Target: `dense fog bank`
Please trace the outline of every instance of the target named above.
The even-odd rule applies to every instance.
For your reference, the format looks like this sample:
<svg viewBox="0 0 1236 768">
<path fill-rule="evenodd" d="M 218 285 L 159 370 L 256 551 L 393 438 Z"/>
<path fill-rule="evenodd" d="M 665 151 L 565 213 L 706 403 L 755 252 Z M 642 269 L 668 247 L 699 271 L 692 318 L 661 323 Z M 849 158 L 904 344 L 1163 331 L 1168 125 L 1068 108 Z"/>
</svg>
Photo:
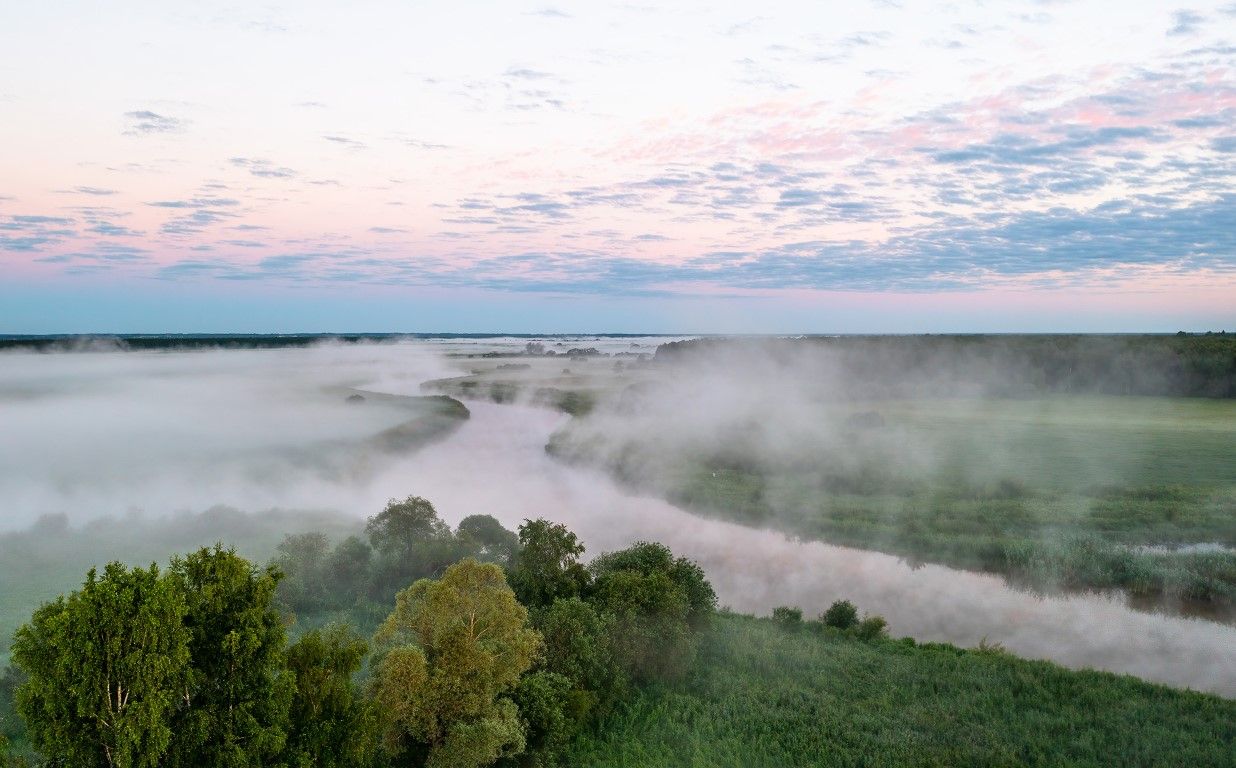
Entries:
<svg viewBox="0 0 1236 768">
<path fill-rule="evenodd" d="M 65 514 L 75 524 L 98 516 L 123 516 L 132 512 L 160 515 L 179 510 L 200 510 L 222 504 L 248 510 L 271 508 L 335 508 L 360 513 L 385 497 L 371 488 L 398 456 L 388 431 L 426 417 L 424 402 L 378 397 L 357 400 L 350 388 L 374 387 L 393 394 L 418 396 L 420 381 L 449 371 L 439 355 L 409 343 L 301 348 L 170 353 L 137 352 L 82 355 L 6 355 L 0 368 L 0 423 L 5 424 L 0 446 L 0 530 L 24 527 L 43 514 Z"/>
</svg>

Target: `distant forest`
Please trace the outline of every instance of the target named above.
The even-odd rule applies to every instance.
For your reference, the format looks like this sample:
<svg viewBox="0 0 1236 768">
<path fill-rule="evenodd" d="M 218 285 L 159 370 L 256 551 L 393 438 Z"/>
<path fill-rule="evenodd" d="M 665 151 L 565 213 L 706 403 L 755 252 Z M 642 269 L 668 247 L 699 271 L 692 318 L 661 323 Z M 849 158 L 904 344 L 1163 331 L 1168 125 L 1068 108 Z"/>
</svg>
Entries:
<svg viewBox="0 0 1236 768">
<path fill-rule="evenodd" d="M 758 368 L 761 363 L 777 364 L 826 363 L 844 373 L 854 396 L 867 398 L 954 394 L 958 383 L 975 382 L 990 396 L 1021 396 L 1050 393 L 1236 398 L 1236 335 L 1220 331 L 1201 334 L 909 335 L 762 337 L 703 337 L 660 345 L 654 358 L 657 363 L 695 362 L 711 357 Z M 406 339 L 567 338 L 575 335 L 425 333 L 421 334 L 184 334 L 0 336 L 0 349 L 47 352 L 84 351 L 228 349 L 262 349 L 309 346 L 324 342 L 353 343 Z M 587 334 L 607 338 L 636 338 L 642 334 Z"/>
<path fill-rule="evenodd" d="M 0 335 L 0 350 L 15 349 L 50 352 L 69 351 L 162 350 L 217 349 L 259 349 L 305 347 L 324 342 L 354 343 L 402 340 L 429 340 L 513 338 L 530 339 L 575 338 L 581 336 L 603 338 L 653 338 L 660 334 L 604 333 L 598 334 L 459 333 L 364 333 L 342 334 L 319 333 L 265 334 L 204 334 L 96 334 Z"/>
<path fill-rule="evenodd" d="M 784 370 L 805 367 L 838 372 L 839 394 L 863 398 L 919 396 L 951 396 L 969 385 L 983 395 L 1002 397 L 1032 396 L 1048 393 L 1236 398 L 1236 334 L 1219 333 L 1152 335 L 946 335 L 767 338 L 704 338 L 661 344 L 654 359 L 659 363 L 681 364 L 724 360 L 724 364 L 757 371 L 761 365 Z"/>
</svg>

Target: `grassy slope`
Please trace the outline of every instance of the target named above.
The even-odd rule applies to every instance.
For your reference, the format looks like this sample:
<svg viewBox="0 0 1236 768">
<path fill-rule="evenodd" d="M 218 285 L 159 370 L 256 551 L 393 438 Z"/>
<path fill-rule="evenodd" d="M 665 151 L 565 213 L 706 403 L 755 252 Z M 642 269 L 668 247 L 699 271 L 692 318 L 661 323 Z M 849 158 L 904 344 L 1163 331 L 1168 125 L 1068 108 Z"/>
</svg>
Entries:
<svg viewBox="0 0 1236 768">
<path fill-rule="evenodd" d="M 705 642 L 694 677 L 681 687 L 648 689 L 605 724 L 599 735 L 578 737 L 565 764 L 576 766 L 646 766 L 1053 765 L 1236 765 L 1236 702 L 1162 687 L 1107 673 L 1070 671 L 1049 663 L 1022 660 L 1000 653 L 961 650 L 946 646 L 910 646 L 894 641 L 871 644 L 840 636 L 782 630 L 768 620 L 723 615 Z"/>
</svg>

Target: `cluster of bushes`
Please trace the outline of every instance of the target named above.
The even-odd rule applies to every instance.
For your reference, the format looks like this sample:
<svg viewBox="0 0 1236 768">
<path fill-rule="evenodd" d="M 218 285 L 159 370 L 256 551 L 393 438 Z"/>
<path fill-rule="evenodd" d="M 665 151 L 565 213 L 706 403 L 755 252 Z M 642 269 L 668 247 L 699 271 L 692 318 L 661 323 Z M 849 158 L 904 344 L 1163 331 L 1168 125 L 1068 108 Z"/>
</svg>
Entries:
<svg viewBox="0 0 1236 768">
<path fill-rule="evenodd" d="M 92 570 L 80 590 L 41 607 L 15 637 L 12 668 L 3 680 L 26 727 L 22 737 L 49 765 L 152 766 L 551 766 L 579 730 L 589 728 L 641 685 L 681 679 L 694 660 L 700 631 L 715 612 L 716 597 L 700 568 L 657 543 L 642 543 L 583 563 L 584 547 L 568 528 L 542 520 L 526 521 L 515 535 L 487 516 L 467 518 L 452 533 L 427 501 L 414 497 L 392 502 L 367 525 L 368 542 L 352 537 L 333 547 L 319 534 L 289 536 L 272 566 L 259 568 L 220 546 L 175 558 L 167 571 L 111 563 L 101 574 Z M 393 588 L 384 619 L 368 642 L 350 626 L 330 623 L 288 642 L 289 606 L 326 613 L 349 603 L 371 605 Z M 20 764 L 0 738 L 0 764 Z"/>
<path fill-rule="evenodd" d="M 799 607 L 781 606 L 775 608 L 772 615 L 773 621 L 784 630 L 791 631 L 807 630 L 840 633 L 855 637 L 866 642 L 888 639 L 887 621 L 879 615 L 866 615 L 860 619 L 857 606 L 847 600 L 840 600 L 835 602 L 815 620 L 804 621 L 802 611 Z"/>
</svg>

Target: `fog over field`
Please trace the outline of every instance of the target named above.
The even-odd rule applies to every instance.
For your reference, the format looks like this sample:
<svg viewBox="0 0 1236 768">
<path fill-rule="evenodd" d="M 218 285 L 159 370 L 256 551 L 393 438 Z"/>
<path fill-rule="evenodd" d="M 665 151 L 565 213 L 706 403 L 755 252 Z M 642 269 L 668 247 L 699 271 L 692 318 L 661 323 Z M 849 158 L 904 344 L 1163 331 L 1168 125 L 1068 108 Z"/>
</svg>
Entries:
<svg viewBox="0 0 1236 768">
<path fill-rule="evenodd" d="M 225 505 L 254 513 L 276 509 L 334 511 L 358 522 L 380 510 L 387 499 L 415 494 L 429 498 L 451 525 L 470 514 L 491 514 L 513 529 L 525 518 L 544 517 L 572 527 L 594 555 L 643 539 L 661 541 L 702 564 L 725 606 L 763 614 L 780 604 L 800 605 L 812 617 L 841 597 L 888 618 L 893 633 L 972 646 L 987 638 L 1019 654 L 1138 675 L 1148 679 L 1236 696 L 1236 628 L 1221 623 L 1136 612 L 1115 598 L 1097 596 L 1041 597 L 1011 588 L 1000 578 L 931 565 L 915 568 L 895 556 L 791 539 L 780 533 L 699 517 L 617 481 L 598 468 L 563 462 L 544 449 L 570 417 L 543 407 L 468 400 L 471 418 L 418 452 L 380 450 L 372 438 L 416 415 L 415 404 L 378 394 L 420 396 L 422 382 L 467 373 L 474 361 L 447 357 L 445 352 L 482 351 L 496 343 L 451 341 L 316 346 L 302 349 L 54 354 L 11 353 L 0 356 L 0 499 L 0 531 L 25 528 L 44 515 L 66 514 L 71 526 L 110 516 L 135 540 L 143 535 L 143 519 Z M 846 430 L 844 414 L 829 422 L 801 410 L 815 395 L 804 390 L 825 380 L 821 371 L 792 380 L 750 367 L 738 378 L 719 377 L 707 386 L 679 381 L 659 408 L 637 399 L 598 414 L 606 430 L 621 430 L 623 407 L 637 429 L 656 430 L 667 440 L 749 441 L 772 455 L 839 447 L 825 427 Z M 937 469 L 931 444 L 896 437 L 905 466 Z M 659 339 L 572 342 L 613 351 L 651 350 Z M 754 432 L 741 426 L 768 412 L 774 416 Z M 347 402 L 354 389 L 368 394 L 362 403 Z M 500 342 L 515 349 L 526 340 Z"/>
<path fill-rule="evenodd" d="M 425 347 L 409 345 L 328 345 L 304 349 L 201 351 L 169 353 L 6 354 L 0 358 L 0 418 L 6 433 L 0 444 L 0 494 L 6 501 L 0 529 L 24 527 L 43 514 L 66 514 L 72 522 L 136 512 L 155 515 L 225 504 L 252 511 L 270 507 L 335 509 L 358 515 L 368 513 L 400 488 L 389 474 L 394 457 L 366 448 L 366 440 L 410 418 L 408 405 L 371 398 L 360 407 L 347 402 L 348 387 L 362 386 L 417 396 L 420 380 L 449 373 L 441 357 Z"/>
</svg>

